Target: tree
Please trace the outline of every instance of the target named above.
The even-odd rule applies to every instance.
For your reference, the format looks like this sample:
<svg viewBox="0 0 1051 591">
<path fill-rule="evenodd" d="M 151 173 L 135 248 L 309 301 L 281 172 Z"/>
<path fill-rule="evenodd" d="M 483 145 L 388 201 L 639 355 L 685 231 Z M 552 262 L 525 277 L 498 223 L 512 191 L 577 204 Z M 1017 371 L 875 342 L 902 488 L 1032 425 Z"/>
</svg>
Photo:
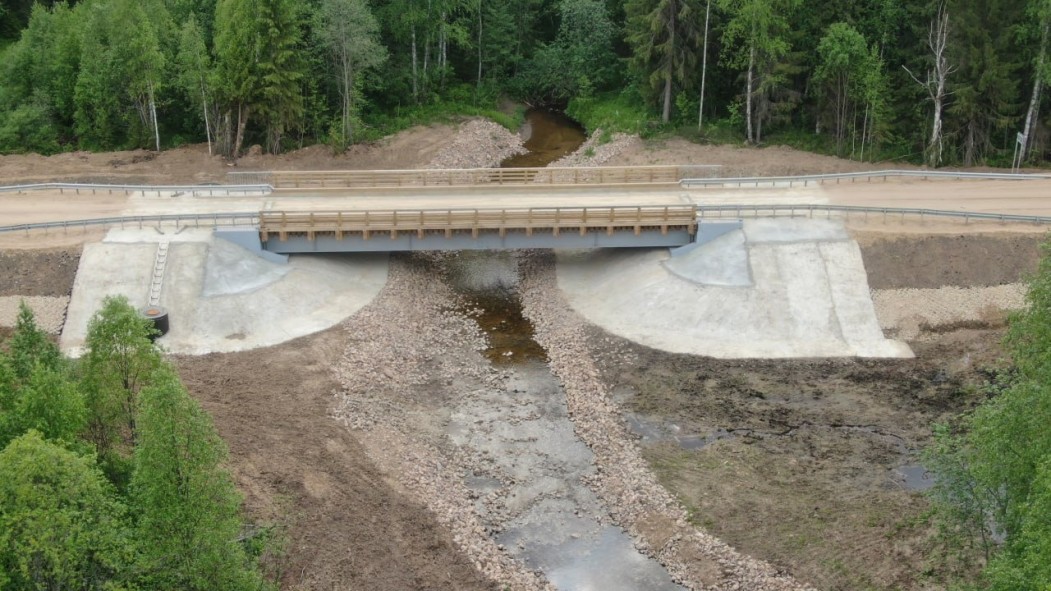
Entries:
<svg viewBox="0 0 1051 591">
<path fill-rule="evenodd" d="M 698 25 L 700 11 L 697 0 L 629 0 L 625 5 L 627 17 L 627 39 L 633 50 L 632 64 L 638 73 L 645 77 L 652 87 L 661 89 L 662 121 L 666 123 L 670 120 L 674 82 L 682 83 L 696 63 L 700 32 Z"/>
<path fill-rule="evenodd" d="M 1011 35 L 990 35 L 988 22 L 1010 22 L 1021 20 L 1024 14 L 1020 3 L 1007 3 L 996 0 L 967 0 L 954 9 L 954 23 L 950 50 L 953 62 L 959 65 L 958 72 L 951 84 L 953 100 L 948 107 L 950 130 L 959 140 L 964 166 L 971 166 L 987 157 L 997 140 L 1013 135 L 1019 104 L 1019 82 L 1017 73 L 1024 66 L 1019 57 L 1024 50 L 1015 44 L 1016 37 Z M 1013 142 L 1007 148 L 1013 147 Z"/>
<path fill-rule="evenodd" d="M 22 381 L 27 381 L 38 366 L 51 371 L 57 371 L 60 366 L 62 357 L 58 348 L 50 339 L 46 333 L 37 326 L 34 314 L 23 299 L 19 304 L 19 311 L 16 323 L 16 328 L 10 342 L 12 365 L 16 378 Z"/>
<path fill-rule="evenodd" d="M 818 85 L 818 93 L 827 107 L 831 110 L 838 154 L 842 155 L 844 141 L 851 126 L 856 130 L 857 104 L 866 105 L 866 117 L 863 129 L 867 126 L 869 100 L 876 98 L 870 86 L 879 80 L 870 73 L 880 70 L 878 58 L 871 53 L 863 36 L 851 25 L 844 23 L 836 23 L 831 26 L 817 47 L 819 64 L 814 73 L 814 78 Z"/>
<path fill-rule="evenodd" d="M 356 98 L 360 91 L 359 77 L 363 71 L 380 66 L 387 58 L 386 49 L 378 42 L 379 27 L 368 6 L 364 0 L 322 0 L 314 30 L 317 40 L 328 52 L 336 72 L 337 86 L 341 100 L 340 148 L 344 148 L 353 141 L 354 123 L 357 118 Z"/>
<path fill-rule="evenodd" d="M 144 127 L 153 131 L 154 146 L 156 151 L 161 151 L 159 125 L 157 114 L 157 89 L 163 79 L 165 68 L 165 57 L 161 51 L 158 36 L 141 3 L 137 0 L 111 0 L 117 3 L 117 11 L 124 17 L 121 26 L 125 35 L 120 43 L 114 44 L 115 58 L 122 66 L 127 83 L 124 87 L 129 94 Z"/>
<path fill-rule="evenodd" d="M 1033 79 L 1033 87 L 1025 117 L 1021 140 L 1019 162 L 1027 161 L 1031 144 L 1031 138 L 1036 127 L 1041 100 L 1042 91 L 1044 84 L 1051 83 L 1051 67 L 1048 63 L 1047 56 L 1049 36 L 1051 32 L 1051 0 L 1033 0 L 1029 6 L 1029 13 L 1038 30 L 1039 42 L 1034 66 Z"/>
<path fill-rule="evenodd" d="M 261 582 L 238 541 L 241 525 L 238 513 L 240 500 L 228 473 L 221 466 L 226 457 L 225 449 L 207 414 L 188 394 L 171 368 L 163 367 L 156 372 L 150 386 L 141 391 L 137 422 L 140 436 L 135 452 L 131 488 L 139 538 L 143 544 L 145 579 L 150 588 L 217 590 L 259 589 Z"/>
<path fill-rule="evenodd" d="M 766 79 L 776 75 L 778 62 L 788 54 L 790 46 L 786 34 L 789 27 L 787 15 L 798 5 L 798 0 L 720 0 L 723 9 L 731 15 L 723 35 L 724 51 L 731 67 L 746 67 L 745 104 L 746 137 L 749 143 L 761 142 L 761 119 L 757 115 L 754 105 L 758 91 L 768 92 L 773 89 L 775 81 Z"/>
<path fill-rule="evenodd" d="M 109 484 L 95 466 L 91 458 L 79 456 L 45 440 L 34 430 L 12 441 L 0 454 L 0 589 L 117 589 L 134 557 L 133 548 L 128 538 L 124 519 L 125 511 Z"/>
<path fill-rule="evenodd" d="M 921 80 L 903 65 L 912 79 L 926 90 L 933 104 L 932 130 L 927 148 L 927 164 L 932 167 L 937 167 L 942 162 L 943 152 L 943 107 L 948 92 L 947 79 L 958 68 L 949 62 L 947 50 L 950 29 L 948 11 L 944 0 L 938 2 L 937 13 L 930 26 L 927 43 L 934 66 L 928 70 L 925 82 Z"/>
<path fill-rule="evenodd" d="M 256 110 L 266 127 L 268 148 L 271 153 L 281 153 L 283 135 L 302 121 L 304 107 L 303 90 L 305 75 L 305 63 L 301 56 L 301 22 L 298 3 L 291 0 L 261 0 L 258 25 L 258 76 L 260 84 L 259 103 Z"/>
<path fill-rule="evenodd" d="M 195 15 L 191 13 L 182 28 L 177 59 L 180 86 L 190 101 L 199 102 L 206 133 L 209 154 L 212 155 L 212 131 L 210 119 L 210 103 L 214 104 L 211 98 L 213 92 L 210 82 L 211 59 Z"/>
<path fill-rule="evenodd" d="M 104 299 L 102 307 L 89 322 L 85 343 L 88 350 L 82 361 L 84 385 L 89 413 L 88 438 L 96 447 L 100 455 L 107 455 L 112 449 L 128 456 L 137 438 L 135 415 L 138 395 L 161 363 L 160 353 L 150 340 L 156 329 L 130 305 L 125 297 L 111 297 Z"/>
<path fill-rule="evenodd" d="M 27 381 L 15 392 L 8 419 L 3 426 L 7 436 L 0 431 L 0 445 L 6 444 L 10 438 L 19 436 L 31 430 L 37 431 L 45 438 L 70 444 L 75 442 L 87 424 L 87 413 L 84 397 L 73 382 L 60 373 L 38 364 Z"/>
<path fill-rule="evenodd" d="M 702 62 L 701 83 L 699 100 L 698 115 L 698 131 L 703 131 L 703 124 L 704 106 L 707 75 L 708 54 L 711 8 L 711 0 L 706 0 L 705 19 L 703 37 Z"/>
<path fill-rule="evenodd" d="M 236 159 L 240 153 L 246 127 L 253 108 L 258 102 L 260 93 L 257 66 L 257 27 L 256 18 L 257 4 L 263 0 L 218 0 L 216 8 L 214 48 L 215 60 L 215 69 L 213 74 L 214 86 L 224 106 L 223 116 L 217 124 L 217 146 L 220 153 Z"/>
<path fill-rule="evenodd" d="M 605 4 L 599 0 L 564 0 L 560 5 L 560 23 L 557 36 L 554 41 L 538 50 L 523 75 L 526 80 L 526 92 L 532 96 L 537 96 L 542 103 L 563 101 L 575 97 L 588 95 L 593 89 L 605 87 L 613 77 L 615 66 L 613 44 L 616 32 Z"/>
<path fill-rule="evenodd" d="M 217 129 L 219 152 L 233 158 L 239 157 L 249 118 L 256 114 L 266 128 L 268 146 L 271 152 L 279 153 L 284 133 L 299 122 L 303 115 L 304 62 L 299 55 L 301 38 L 299 14 L 295 4 L 289 0 L 219 0 L 216 9 L 214 50 L 215 56 L 214 85 L 225 108 Z"/>
<path fill-rule="evenodd" d="M 1030 280 L 1026 310 L 1012 318 L 1005 343 L 1014 364 L 1014 377 L 1001 383 L 994 396 L 965 419 L 958 435 L 943 427 L 938 430 L 935 445 L 926 455 L 937 476 L 933 494 L 936 509 L 950 525 L 958 525 L 982 542 L 989 554 L 996 550 L 995 539 L 1004 540 L 985 573 L 993 589 L 1044 591 L 1051 583 L 1051 571 L 1048 567 L 1047 552 L 1051 545 L 1051 434 L 1046 426 L 1051 423 L 1051 245 L 1051 241 L 1043 247 L 1044 255 L 1036 275 Z"/>
</svg>

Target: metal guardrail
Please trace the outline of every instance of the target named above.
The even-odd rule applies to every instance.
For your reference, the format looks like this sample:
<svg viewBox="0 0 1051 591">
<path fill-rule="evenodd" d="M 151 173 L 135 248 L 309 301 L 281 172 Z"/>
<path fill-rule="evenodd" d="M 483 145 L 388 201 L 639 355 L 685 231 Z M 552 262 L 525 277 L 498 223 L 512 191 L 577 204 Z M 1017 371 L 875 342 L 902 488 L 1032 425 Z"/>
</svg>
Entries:
<svg viewBox="0 0 1051 591">
<path fill-rule="evenodd" d="M 174 223 L 177 228 L 188 227 L 211 227 L 247 225 L 256 227 L 259 223 L 259 214 L 255 212 L 231 213 L 170 214 L 114 217 L 20 224 L 0 226 L 0 233 L 29 232 L 37 230 L 64 230 L 94 227 L 112 228 L 119 227 L 123 229 L 129 227 L 160 227 L 161 225 Z"/>
<path fill-rule="evenodd" d="M 961 180 L 966 179 L 1005 180 L 1051 180 L 1051 174 L 1034 174 L 939 171 L 922 170 L 884 170 L 880 171 L 870 171 L 790 176 L 744 177 L 709 178 L 695 178 L 683 179 L 680 183 L 684 188 L 716 186 L 725 187 L 729 186 L 744 187 L 749 185 L 756 186 L 794 185 L 800 183 L 806 186 L 811 182 L 821 183 L 834 181 L 838 183 L 844 180 L 855 182 L 859 179 L 864 179 L 870 182 L 875 178 L 881 179 L 909 177 L 927 180 L 936 178 Z"/>
<path fill-rule="evenodd" d="M 706 170 L 717 170 L 722 165 L 646 165 L 640 166 L 556 167 L 441 169 L 289 171 L 243 171 L 229 172 L 228 177 L 239 182 L 268 183 L 278 188 L 389 188 L 485 186 L 527 186 L 537 184 L 580 185 L 655 183 L 675 183 Z"/>
<path fill-rule="evenodd" d="M 19 194 L 33 191 L 46 190 L 57 190 L 62 194 L 69 190 L 78 195 L 82 192 L 94 194 L 104 192 L 111 194 L 115 192 L 126 194 L 140 192 L 145 194 L 155 193 L 159 196 L 163 193 L 172 193 L 176 196 L 189 194 L 193 197 L 238 194 L 268 194 L 273 192 L 273 187 L 268 184 L 222 185 L 124 185 L 102 184 L 60 183 L 39 183 L 31 184 L 0 186 L 0 193 L 14 193 Z"/>
<path fill-rule="evenodd" d="M 756 205 L 700 205 L 696 206 L 699 222 L 712 217 L 720 218 L 729 217 L 739 218 L 746 217 L 777 217 L 782 214 L 791 217 L 814 217 L 815 213 L 824 213 L 828 218 L 835 214 L 840 214 L 849 219 L 852 214 L 866 217 L 870 215 L 897 216 L 902 220 L 907 216 L 917 216 L 922 221 L 925 217 L 962 219 L 966 223 L 972 221 L 988 221 L 1006 223 L 1028 223 L 1036 225 L 1051 225 L 1051 216 L 1042 216 L 913 208 L 830 205 L 816 204 L 812 205 L 804 204 L 785 205 L 780 204 Z"/>
<path fill-rule="evenodd" d="M 1039 216 L 909 208 L 853 206 L 815 204 L 811 205 L 758 204 L 754 205 L 695 205 L 698 223 L 713 218 L 776 217 L 783 215 L 791 217 L 811 217 L 822 213 L 829 217 L 836 213 L 848 218 L 852 215 L 868 216 L 872 215 L 897 216 L 899 220 L 904 220 L 906 216 L 952 218 L 968 221 L 986 221 L 1006 223 L 1027 223 L 1035 225 L 1051 225 L 1051 216 Z M 178 227 L 259 226 L 261 216 L 259 212 L 235 212 L 233 213 L 174 214 L 116 217 L 46 222 L 0 226 L 0 234 L 41 230 L 84 228 L 96 226 L 125 228 L 129 226 L 141 227 L 174 223 Z"/>
</svg>

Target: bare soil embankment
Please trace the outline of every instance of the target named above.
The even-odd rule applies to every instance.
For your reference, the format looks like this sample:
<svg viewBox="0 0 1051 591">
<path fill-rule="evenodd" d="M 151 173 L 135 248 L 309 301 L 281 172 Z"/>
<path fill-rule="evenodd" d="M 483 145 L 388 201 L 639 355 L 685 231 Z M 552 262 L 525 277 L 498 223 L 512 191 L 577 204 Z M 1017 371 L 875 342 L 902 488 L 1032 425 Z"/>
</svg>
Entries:
<svg viewBox="0 0 1051 591">
<path fill-rule="evenodd" d="M 984 382 L 987 370 L 1002 358 L 1003 311 L 961 324 L 952 318 L 937 326 L 918 326 L 911 343 L 917 359 L 888 361 L 862 360 L 725 361 L 659 352 L 616 338 L 592 327 L 589 340 L 603 380 L 615 392 L 630 425 L 641 438 L 643 453 L 662 484 L 690 509 L 692 520 L 742 552 L 762 559 L 821 589 L 919 589 L 944 583 L 949 572 L 967 565 L 931 562 L 939 551 L 933 530 L 923 518 L 928 503 L 916 489 L 924 486 L 917 453 L 929 442 L 932 423 L 948 420 L 977 402 L 970 385 Z M 966 236 L 872 236 L 861 239 L 864 258 L 872 287 L 903 289 L 977 290 L 1016 282 L 1034 269 L 1041 234 Z M 980 292 L 964 291 L 963 301 L 979 297 Z M 912 299 L 917 311 L 933 303 Z M 966 314 L 965 306 L 943 313 Z"/>
</svg>

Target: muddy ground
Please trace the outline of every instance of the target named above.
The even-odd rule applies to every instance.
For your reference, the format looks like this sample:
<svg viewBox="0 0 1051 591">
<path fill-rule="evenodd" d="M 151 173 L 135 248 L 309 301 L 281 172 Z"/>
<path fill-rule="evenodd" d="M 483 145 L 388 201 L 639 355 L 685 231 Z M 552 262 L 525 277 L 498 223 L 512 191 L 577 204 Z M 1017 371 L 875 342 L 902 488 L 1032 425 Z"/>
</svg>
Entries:
<svg viewBox="0 0 1051 591">
<path fill-rule="evenodd" d="M 916 360 L 727 361 L 664 353 L 630 343 L 593 328 L 592 341 L 610 343 L 595 354 L 634 431 L 640 435 L 644 455 L 664 485 L 686 505 L 694 522 L 744 552 L 771 563 L 822 589 L 940 589 L 953 575 L 968 572 L 964 565 L 940 560 L 940 545 L 925 514 L 928 506 L 919 490 L 930 485 L 917 456 L 930 439 L 931 427 L 973 407 L 980 399 L 973 386 L 988 379 L 988 369 L 1002 364 L 1003 324 L 996 321 L 925 335 L 912 344 Z M 862 237 L 863 255 L 873 288 L 985 286 L 1014 282 L 1035 269 L 1042 235 Z"/>
<path fill-rule="evenodd" d="M 977 403 L 971 385 L 986 379 L 985 369 L 1000 362 L 1003 325 L 993 321 L 926 333 L 913 344 L 917 359 L 894 361 L 721 361 L 656 352 L 591 329 L 592 352 L 662 484 L 686 505 L 694 522 L 744 552 L 769 562 L 805 582 L 827 589 L 920 589 L 941 587 L 949 569 L 937 560 L 938 544 L 923 516 L 927 505 L 921 493 L 908 489 L 901 468 L 916 466 L 916 452 L 928 442 L 931 423 L 949 418 Z M 176 358 L 181 377 L 212 415 L 231 452 L 230 466 L 246 499 L 245 510 L 252 524 L 272 526 L 284 543 L 266 564 L 284 589 L 470 589 L 491 587 L 431 511 L 411 498 L 395 474 L 382 472 L 368 456 L 366 442 L 332 418 L 340 386 L 333 371 L 350 340 L 341 328 L 281 345 L 243 353 Z M 0 157 L 0 177 L 9 182 L 65 179 L 122 182 L 199 182 L 223 180 L 230 169 L 410 168 L 428 162 L 447 141 L 451 127 L 418 128 L 374 146 L 360 146 L 337 158 L 320 146 L 281 156 L 247 156 L 234 168 L 197 145 L 155 154 L 144 152 Z M 1037 265 L 1039 235 L 893 234 L 893 230 L 859 236 L 871 286 L 876 289 L 989 286 L 1014 282 Z M 869 166 L 778 147 L 754 149 L 700 145 L 671 141 L 633 144 L 608 164 L 687 163 L 734 163 L 725 174 L 781 174 L 843 171 Z M 0 251 L 0 295 L 69 295 L 80 248 L 43 251 Z M 909 470 L 909 486 L 923 486 L 921 471 Z M 497 355 L 521 345 L 507 342 L 489 350 Z M 483 325 L 508 321 L 498 315 L 480 318 Z M 10 332 L 0 326 L 0 342 Z"/>
<path fill-rule="evenodd" d="M 893 361 L 722 361 L 656 352 L 592 330 L 593 352 L 627 417 L 641 434 L 644 454 L 663 484 L 687 506 L 695 523 L 743 551 L 824 589 L 920 589 L 941 586 L 948 571 L 937 559 L 938 545 L 924 516 L 927 506 L 922 494 L 908 489 L 899 468 L 916 464 L 916 453 L 929 439 L 930 423 L 947 419 L 977 402 L 970 385 L 984 380 L 986 369 L 1000 362 L 1002 327 L 995 324 L 940 332 L 913 343 L 917 359 Z M 332 370 L 346 344 L 346 334 L 338 328 L 276 347 L 243 353 L 176 358 L 181 377 L 212 414 L 231 451 L 230 466 L 245 497 L 250 522 L 278 526 L 284 549 L 267 561 L 285 589 L 374 588 L 466 589 L 490 587 L 427 508 L 410 500 L 392 475 L 377 470 L 352 432 L 330 418 L 338 385 Z M 860 237 L 873 288 L 992 285 L 1013 281 L 1034 269 L 1041 235 L 889 236 Z M 52 295 L 68 293 L 75 271 L 76 250 L 0 252 L 0 285 L 8 295 Z M 913 264 L 922 272 L 901 270 Z"/>
</svg>

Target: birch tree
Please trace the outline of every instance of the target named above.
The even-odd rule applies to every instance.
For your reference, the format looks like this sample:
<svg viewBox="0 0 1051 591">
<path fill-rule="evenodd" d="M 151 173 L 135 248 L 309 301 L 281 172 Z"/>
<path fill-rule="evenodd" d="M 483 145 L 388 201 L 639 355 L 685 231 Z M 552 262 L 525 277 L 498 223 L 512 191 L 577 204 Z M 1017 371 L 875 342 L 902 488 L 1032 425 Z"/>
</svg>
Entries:
<svg viewBox="0 0 1051 591">
<path fill-rule="evenodd" d="M 379 26 L 364 0 L 323 0 L 319 10 L 315 31 L 318 41 L 327 51 L 336 73 L 337 85 L 341 99 L 339 147 L 344 148 L 352 142 L 356 112 L 355 98 L 358 92 L 358 77 L 363 71 L 380 66 L 387 58 L 386 50 L 378 41 Z"/>
<path fill-rule="evenodd" d="M 703 127 L 703 120 L 705 96 L 707 73 L 707 68 L 710 24 L 711 6 L 712 0 L 707 0 L 706 5 L 704 30 L 703 34 L 702 63 L 701 82 L 698 113 L 698 131 L 701 131 Z"/>
<path fill-rule="evenodd" d="M 720 0 L 722 8 L 731 15 L 723 36 L 724 51 L 731 67 L 746 68 L 745 111 L 746 137 L 749 143 L 757 143 L 761 139 L 755 106 L 756 91 L 760 88 L 770 88 L 763 78 L 776 70 L 774 64 L 785 57 L 790 47 L 786 34 L 788 27 L 787 14 L 798 5 L 798 0 Z"/>
<path fill-rule="evenodd" d="M 1026 114 L 1021 138 L 1020 153 L 1020 161 L 1025 162 L 1028 158 L 1031 145 L 1031 138 L 1036 126 L 1041 102 L 1041 97 L 1044 84 L 1051 82 L 1051 69 L 1048 65 L 1047 55 L 1049 36 L 1051 32 L 1051 0 L 1034 0 L 1030 8 L 1030 12 L 1039 30 L 1040 39 L 1034 66 L 1033 86 Z"/>
<path fill-rule="evenodd" d="M 927 44 L 933 64 L 922 81 L 903 65 L 912 79 L 926 90 L 933 104 L 933 112 L 932 129 L 927 148 L 926 162 L 930 167 L 937 167 L 942 162 L 943 150 L 943 111 L 945 101 L 948 95 L 947 83 L 948 77 L 958 68 L 949 62 L 947 51 L 950 28 L 949 15 L 945 2 L 941 0 L 938 4 L 936 16 L 930 25 Z"/>
<path fill-rule="evenodd" d="M 868 94 L 866 86 L 870 78 L 867 73 L 877 65 L 871 56 L 864 37 L 852 26 L 845 23 L 832 24 L 819 44 L 817 50 L 820 61 L 814 73 L 814 79 L 818 84 L 818 92 L 824 103 L 826 109 L 831 110 L 838 155 L 842 155 L 845 140 L 852 123 L 856 119 L 857 104 L 865 100 Z"/>
<path fill-rule="evenodd" d="M 196 16 L 191 13 L 182 29 L 180 37 L 180 46 L 177 58 L 180 85 L 187 96 L 191 101 L 199 102 L 205 128 L 209 154 L 213 154 L 212 137 L 212 128 L 210 120 L 210 103 L 214 104 L 211 98 L 213 92 L 209 81 L 211 62 L 201 31 L 197 24 Z"/>
</svg>

